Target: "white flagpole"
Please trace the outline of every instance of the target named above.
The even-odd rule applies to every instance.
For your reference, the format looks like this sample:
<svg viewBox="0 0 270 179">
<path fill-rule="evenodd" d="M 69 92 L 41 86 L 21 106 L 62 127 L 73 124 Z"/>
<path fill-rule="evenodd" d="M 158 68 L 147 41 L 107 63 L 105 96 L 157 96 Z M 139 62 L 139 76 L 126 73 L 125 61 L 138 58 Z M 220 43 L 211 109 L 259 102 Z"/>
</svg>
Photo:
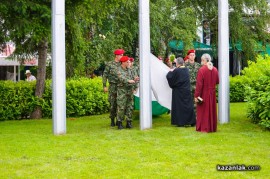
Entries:
<svg viewBox="0 0 270 179">
<path fill-rule="evenodd" d="M 53 39 L 52 48 L 52 60 L 53 82 L 53 131 L 55 135 L 64 134 L 66 133 L 66 87 L 65 54 L 65 0 L 52 0 L 52 35 Z"/>
<path fill-rule="evenodd" d="M 150 128 L 152 128 L 152 104 L 151 93 L 150 62 L 150 30 L 149 9 L 149 0 L 139 0 L 139 27 L 140 31 L 139 38 L 139 49 L 140 71 L 140 129 L 142 130 Z"/>
<path fill-rule="evenodd" d="M 220 123 L 228 123 L 229 121 L 230 112 L 229 105 L 229 52 L 229 25 L 228 10 L 229 6 L 228 4 L 228 0 L 219 0 L 218 3 L 218 18 L 219 16 L 218 25 L 218 67 L 220 79 L 218 101 L 218 111 L 219 119 Z"/>
</svg>

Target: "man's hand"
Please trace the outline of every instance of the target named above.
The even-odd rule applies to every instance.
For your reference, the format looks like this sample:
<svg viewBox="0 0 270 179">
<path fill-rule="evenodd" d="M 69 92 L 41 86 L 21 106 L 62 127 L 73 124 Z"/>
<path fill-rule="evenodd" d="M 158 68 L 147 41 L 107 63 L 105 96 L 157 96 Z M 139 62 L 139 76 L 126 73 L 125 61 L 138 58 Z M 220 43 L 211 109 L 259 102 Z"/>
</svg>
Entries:
<svg viewBox="0 0 270 179">
<path fill-rule="evenodd" d="M 140 79 L 137 75 L 134 79 L 135 82 L 138 82 Z"/>
<path fill-rule="evenodd" d="M 136 94 L 138 89 L 137 87 L 133 92 L 133 94 Z"/>
<path fill-rule="evenodd" d="M 129 80 L 128 83 L 133 84 L 136 82 L 133 80 Z"/>
<path fill-rule="evenodd" d="M 104 91 L 105 93 L 108 92 L 108 91 L 107 87 L 104 87 Z"/>
</svg>

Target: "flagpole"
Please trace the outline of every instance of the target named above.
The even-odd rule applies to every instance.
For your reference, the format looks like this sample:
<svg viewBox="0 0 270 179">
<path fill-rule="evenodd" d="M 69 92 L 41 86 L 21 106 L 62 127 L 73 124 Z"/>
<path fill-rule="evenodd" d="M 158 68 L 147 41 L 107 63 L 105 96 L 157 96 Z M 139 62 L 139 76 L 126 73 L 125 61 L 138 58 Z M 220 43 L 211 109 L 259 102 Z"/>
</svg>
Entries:
<svg viewBox="0 0 270 179">
<path fill-rule="evenodd" d="M 218 3 L 218 18 L 219 16 L 218 23 L 218 67 L 220 79 L 220 81 L 218 93 L 218 109 L 219 119 L 220 123 L 228 123 L 229 121 L 230 112 L 229 105 L 229 52 L 229 25 L 228 10 L 229 6 L 228 4 L 228 0 L 219 0 Z"/>
<path fill-rule="evenodd" d="M 52 0 L 52 35 L 53 39 L 52 46 L 52 67 L 53 75 L 52 73 L 53 89 L 53 131 L 55 135 L 64 134 L 66 133 L 66 75 L 65 66 L 66 68 L 65 61 L 65 0 Z"/>
<path fill-rule="evenodd" d="M 152 128 L 152 100 L 151 91 L 150 64 L 150 30 L 149 9 L 149 0 L 139 0 L 139 27 L 140 31 L 139 36 L 139 49 L 140 71 L 140 129 L 142 130 L 150 128 Z"/>
</svg>

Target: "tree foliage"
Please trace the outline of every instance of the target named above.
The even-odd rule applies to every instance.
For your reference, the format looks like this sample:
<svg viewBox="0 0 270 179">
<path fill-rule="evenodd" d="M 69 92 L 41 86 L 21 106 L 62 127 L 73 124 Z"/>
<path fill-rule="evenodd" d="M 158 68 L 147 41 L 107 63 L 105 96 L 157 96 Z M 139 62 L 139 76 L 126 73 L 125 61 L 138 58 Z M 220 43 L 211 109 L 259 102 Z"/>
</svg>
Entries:
<svg viewBox="0 0 270 179">
<path fill-rule="evenodd" d="M 66 61 L 67 77 L 90 75 L 96 69 L 103 63 L 113 58 L 113 50 L 117 48 L 124 48 L 129 56 L 137 57 L 139 45 L 139 4 L 138 0 L 109 0 L 105 1 L 87 0 L 65 0 L 66 14 Z M 184 1 L 174 0 L 150 0 L 150 15 L 151 47 L 152 53 L 166 57 L 169 55 L 168 42 L 173 39 L 182 40 L 185 44 L 185 51 L 193 46 L 192 42 L 198 39 L 197 33 L 197 29 L 205 19 L 209 20 L 212 34 L 212 45 L 218 44 L 218 0 L 212 0 L 205 1 L 199 0 L 188 0 Z M 46 50 L 50 53 L 51 31 L 51 1 L 47 0 L 2 0 L 0 6 L 0 43 L 11 40 L 16 43 L 16 54 L 24 55 L 29 54 L 33 55 L 42 50 Z M 266 0 L 230 0 L 229 5 L 230 41 L 233 43 L 241 42 L 246 58 L 253 59 L 256 53 L 258 41 L 260 41 L 264 44 L 269 41 L 269 33 L 266 32 L 266 27 L 269 22 L 269 8 L 266 3 Z M 46 59 L 45 52 L 43 51 L 44 58 Z"/>
<path fill-rule="evenodd" d="M 45 37 L 49 40 L 50 34 L 51 14 L 50 5 L 50 0 L 42 0 L 28 1 L 16 0 L 12 1 L 6 0 L 2 0 L 0 4 L 0 15 L 1 23 L 0 21 L 1 37 L 2 41 L 1 43 L 9 41 L 13 41 L 16 45 L 16 49 L 15 54 L 32 54 L 37 51 L 38 44 L 43 41 Z"/>
<path fill-rule="evenodd" d="M 229 0 L 229 26 L 230 40 L 232 44 L 239 42 L 241 42 L 244 53 L 247 59 L 255 59 L 256 51 L 258 48 L 258 42 L 262 42 L 264 44 L 269 42 L 270 37 L 268 32 L 266 28 L 269 23 L 269 7 L 266 0 Z M 179 8 L 186 7 L 190 7 L 194 8 L 197 18 L 197 20 L 201 21 L 206 19 L 210 22 L 211 36 L 213 46 L 218 44 L 218 0 L 211 0 L 205 1 L 199 0 L 181 1 L 175 0 L 177 3 Z"/>
<path fill-rule="evenodd" d="M 65 0 L 66 12 L 66 52 L 67 72 L 68 76 L 91 74 L 100 64 L 113 58 L 112 52 L 116 48 L 124 48 L 130 56 L 136 57 L 138 51 L 139 33 L 139 27 L 138 0 L 111 0 L 107 1 L 85 0 Z M 212 0 L 205 1 L 199 0 L 189 0 L 185 1 L 173 0 L 150 0 L 151 45 L 152 53 L 158 55 L 167 56 L 169 50 L 167 47 L 168 42 L 173 39 L 182 40 L 185 44 L 185 51 L 193 46 L 192 42 L 198 39 L 197 32 L 197 27 L 201 26 L 202 20 L 209 20 L 212 33 L 212 44 L 218 44 L 218 0 Z M 17 0 L 13 1 L 3 0 L 0 5 L 1 33 L 0 38 L 1 42 L 11 40 L 15 42 L 17 47 L 16 54 L 36 54 L 39 41 L 46 39 L 50 49 L 51 11 L 51 1 L 45 0 Z M 269 35 L 266 31 L 266 26 L 269 21 L 268 7 L 265 0 L 229 0 L 230 18 L 229 17 L 230 28 L 230 39 L 232 43 L 241 42 L 243 50 L 247 58 L 252 59 L 255 54 L 255 50 L 259 40 L 264 43 L 269 42 Z"/>
<path fill-rule="evenodd" d="M 46 0 L 37 1 L 37 0 L 30 1 L 14 0 L 15 1 L 2 0 L 0 6 L 0 25 L 2 34 L 1 35 L 3 40 L 7 41 L 11 41 L 15 43 L 16 47 L 15 54 L 20 54 L 20 60 L 29 59 L 36 53 L 38 54 L 39 58 L 36 88 L 35 96 L 41 99 L 43 94 L 45 86 L 46 66 L 48 43 L 50 40 L 50 28 L 51 20 L 50 1 Z M 35 111 L 31 114 L 32 118 L 41 118 L 42 114 L 41 107 L 37 105 Z"/>
</svg>

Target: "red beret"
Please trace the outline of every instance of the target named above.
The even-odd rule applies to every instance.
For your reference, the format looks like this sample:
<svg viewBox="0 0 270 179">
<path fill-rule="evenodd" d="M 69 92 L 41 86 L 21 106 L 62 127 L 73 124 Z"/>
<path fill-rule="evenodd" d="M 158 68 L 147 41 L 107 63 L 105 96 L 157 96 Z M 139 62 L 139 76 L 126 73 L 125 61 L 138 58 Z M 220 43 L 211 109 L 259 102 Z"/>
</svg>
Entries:
<svg viewBox="0 0 270 179">
<path fill-rule="evenodd" d="M 185 55 L 184 61 L 188 60 L 189 58 L 188 54 L 186 57 Z"/>
<path fill-rule="evenodd" d="M 121 55 L 125 53 L 126 52 L 122 49 L 116 49 L 114 52 L 115 55 Z"/>
<path fill-rule="evenodd" d="M 129 60 L 129 57 L 127 56 L 123 56 L 120 58 L 120 62 L 125 62 Z"/>
<path fill-rule="evenodd" d="M 195 53 L 195 51 L 196 50 L 192 49 L 188 51 L 187 55 L 189 55 L 191 53 Z"/>
<path fill-rule="evenodd" d="M 134 58 L 130 57 L 129 60 L 130 62 L 134 62 Z"/>
</svg>

